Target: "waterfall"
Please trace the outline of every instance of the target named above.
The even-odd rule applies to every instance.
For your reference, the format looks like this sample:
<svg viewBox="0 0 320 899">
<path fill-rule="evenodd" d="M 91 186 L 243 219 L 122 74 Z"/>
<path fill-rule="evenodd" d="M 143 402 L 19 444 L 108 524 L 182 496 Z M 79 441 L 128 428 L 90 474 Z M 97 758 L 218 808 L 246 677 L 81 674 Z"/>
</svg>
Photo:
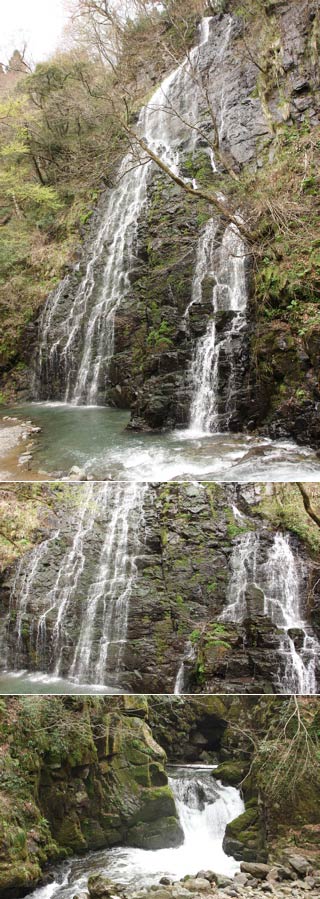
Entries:
<svg viewBox="0 0 320 899">
<path fill-rule="evenodd" d="M 250 583 L 256 584 L 258 579 L 257 566 L 259 546 L 259 537 L 257 533 L 249 531 L 242 535 L 240 539 L 237 543 L 233 552 L 230 563 L 231 567 L 231 577 L 228 590 L 227 605 L 221 616 L 222 620 L 237 622 L 241 621 L 246 617 L 247 611 L 247 591 Z"/>
<path fill-rule="evenodd" d="M 1 638 L 1 655 L 5 669 L 9 663 L 15 667 L 19 665 L 23 641 L 25 616 L 29 605 L 32 601 L 33 593 L 33 588 L 40 566 L 49 555 L 52 550 L 52 546 L 59 536 L 60 531 L 58 530 L 47 539 L 36 545 L 28 555 L 28 560 L 27 565 L 23 556 L 18 564 L 11 591 L 8 616 L 6 616 L 2 629 Z M 12 618 L 14 621 L 14 634 L 15 640 L 12 654 L 9 659 L 9 648 L 7 638 L 7 634 Z M 17 604 L 16 600 L 18 594 L 20 598 Z"/>
<path fill-rule="evenodd" d="M 39 346 L 36 367 L 37 392 L 39 397 L 52 398 L 52 384 L 59 382 L 59 395 L 67 402 L 93 404 L 100 400 L 108 377 L 108 370 L 113 353 L 115 313 L 130 287 L 130 272 L 135 261 L 139 217 L 147 201 L 147 188 L 155 166 L 150 160 L 139 166 L 131 150 L 121 163 L 116 186 L 111 190 L 101 224 L 89 248 L 89 260 L 70 303 L 67 284 L 63 281 L 54 294 L 49 297 L 40 322 Z M 181 148 L 184 153 L 195 149 L 198 137 L 196 130 L 188 127 L 188 122 L 197 127 L 201 113 L 202 94 L 193 72 L 197 57 L 209 39 L 211 17 L 206 17 L 201 24 L 199 44 L 191 51 L 181 65 L 166 78 L 140 113 L 137 129 L 148 145 L 174 172 L 178 173 Z M 56 335 L 52 340 L 52 329 Z"/>
<path fill-rule="evenodd" d="M 289 538 L 279 533 L 275 537 L 272 548 L 269 554 L 266 572 L 267 576 L 267 589 L 265 594 L 264 611 L 271 619 L 275 625 L 285 631 L 281 643 L 281 653 L 283 657 L 284 671 L 284 677 L 281 684 L 281 692 L 294 692 L 302 694 L 317 694 L 316 666 L 320 651 L 320 645 L 317 639 L 309 633 L 310 629 L 301 616 L 300 605 L 300 587 L 301 577 L 290 545 Z M 303 641 L 298 652 L 293 637 L 289 632 L 296 629 L 303 632 Z"/>
<path fill-rule="evenodd" d="M 191 379 L 193 387 L 193 396 L 191 406 L 189 432 L 193 435 L 200 435 L 216 431 L 220 428 L 227 430 L 232 415 L 235 410 L 236 390 L 236 346 L 241 340 L 246 324 L 245 312 L 247 304 L 247 290 L 245 270 L 245 245 L 237 228 L 233 225 L 228 225 L 218 248 L 216 236 L 217 227 L 212 219 L 207 224 L 205 230 L 198 243 L 197 251 L 196 274 L 193 285 L 193 295 L 189 311 L 194 303 L 201 303 L 201 286 L 204 274 L 211 277 L 213 281 L 212 296 L 212 318 L 203 337 L 198 341 L 191 368 Z M 218 317 L 221 312 L 226 313 L 224 325 L 220 334 Z M 206 271 L 203 263 L 205 256 L 209 261 L 209 267 Z M 222 364 L 228 370 L 222 379 Z M 221 392 L 221 380 L 224 380 L 224 388 Z"/>
<path fill-rule="evenodd" d="M 13 660 L 14 670 L 23 667 L 26 659 L 29 666 L 49 671 L 56 676 L 67 676 L 79 683 L 94 682 L 103 684 L 119 677 L 125 647 L 131 590 L 136 576 L 136 560 L 140 547 L 139 535 L 143 529 L 143 507 L 147 485 L 127 484 L 116 482 L 98 486 L 91 484 L 81 490 L 77 519 L 71 536 L 68 529 L 60 538 L 67 544 L 62 556 L 57 533 L 39 545 L 20 561 L 11 591 L 9 613 L 4 629 L 3 642 L 7 644 L 15 641 Z M 55 540 L 59 555 L 55 556 L 51 550 Z"/>
<path fill-rule="evenodd" d="M 260 592 L 262 606 L 261 610 L 280 631 L 279 666 L 277 689 L 281 693 L 313 694 L 317 693 L 317 671 L 320 649 L 320 644 L 301 614 L 301 594 L 303 569 L 296 559 L 291 546 L 289 536 L 277 532 L 264 562 L 260 536 L 257 531 L 244 533 L 237 541 L 231 559 L 231 576 L 228 589 L 227 606 L 221 616 L 222 621 L 242 622 L 246 616 L 250 616 L 248 605 L 248 589 L 253 586 Z"/>
<path fill-rule="evenodd" d="M 174 694 L 179 695 L 183 693 L 185 688 L 186 674 L 186 663 L 195 659 L 195 655 L 196 655 L 194 647 L 190 641 L 188 641 L 185 648 L 182 658 L 181 662 L 178 669 L 174 687 Z"/>
<path fill-rule="evenodd" d="M 223 840 L 227 824 L 244 811 L 244 805 L 239 792 L 235 787 L 224 786 L 212 777 L 212 767 L 196 766 L 181 767 L 168 779 L 174 795 L 181 825 L 184 833 L 184 843 L 177 851 L 184 859 L 185 869 L 188 873 L 195 874 L 202 869 L 209 869 L 221 872 L 224 868 L 224 853 L 222 847 Z"/>
<path fill-rule="evenodd" d="M 169 783 L 173 793 L 185 838 L 183 844 L 176 848 L 146 850 L 129 847 L 115 847 L 88 854 L 70 862 L 67 875 L 63 866 L 56 874 L 57 880 L 31 894 L 29 899 L 50 899 L 54 895 L 55 899 L 70 899 L 86 892 L 89 875 L 99 870 L 131 892 L 154 886 L 159 887 L 159 879 L 164 875 L 176 881 L 187 875 L 195 875 L 201 870 L 209 870 L 231 877 L 240 869 L 239 862 L 224 853 L 222 846 L 227 824 L 244 812 L 245 808 L 238 789 L 223 785 L 212 777 L 213 766 L 188 765 L 184 766 L 172 766 L 169 770 Z M 178 889 L 184 885 L 177 884 Z"/>
<path fill-rule="evenodd" d="M 128 552 L 129 532 L 134 530 L 138 523 L 141 528 L 144 496 L 147 489 L 144 485 L 133 484 L 125 487 L 118 483 L 113 486 L 112 514 L 109 528 L 102 546 L 98 567 L 97 577 L 90 587 L 79 636 L 70 671 L 70 675 L 81 681 L 89 678 L 92 670 L 92 659 L 94 644 L 94 632 L 99 614 L 101 619 L 101 634 L 96 661 L 93 667 L 95 681 L 102 684 L 106 669 L 112 667 L 112 671 L 119 672 L 126 639 L 130 595 L 133 582 L 137 572 L 134 552 Z M 110 485 L 106 497 L 109 504 Z M 133 550 L 137 551 L 138 547 L 135 541 Z"/>
</svg>

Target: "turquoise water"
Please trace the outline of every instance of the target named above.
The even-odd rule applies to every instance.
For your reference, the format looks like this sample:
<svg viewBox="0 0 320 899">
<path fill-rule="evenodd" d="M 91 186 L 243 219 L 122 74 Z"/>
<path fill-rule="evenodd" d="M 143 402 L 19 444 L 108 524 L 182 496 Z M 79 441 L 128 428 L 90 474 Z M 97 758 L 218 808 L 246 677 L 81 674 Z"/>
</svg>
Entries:
<svg viewBox="0 0 320 899">
<path fill-rule="evenodd" d="M 88 476 L 98 480 L 111 478 L 155 481 L 197 479 L 245 482 L 260 481 L 274 481 L 317 480 L 320 476 L 320 461 L 313 450 L 307 447 L 299 447 L 292 441 L 272 441 L 267 438 L 244 435 L 216 434 L 193 436 L 187 431 L 176 431 L 156 434 L 136 433 L 126 429 L 129 419 L 127 412 L 105 407 L 85 407 L 53 403 L 31 403 L 14 408 L 11 413 L 23 419 L 29 418 L 42 429 L 34 449 L 30 475 L 46 472 L 50 477 L 67 476 L 72 466 L 76 465 L 85 470 Z M 7 409 L 1 414 L 9 414 Z"/>
<path fill-rule="evenodd" d="M 79 684 L 73 681 L 48 675 L 41 672 L 37 673 L 29 673 L 25 671 L 0 673 L 0 695 L 25 694 L 97 694 L 122 694 L 127 691 L 120 686 L 116 690 L 105 685 L 93 684 Z"/>
</svg>

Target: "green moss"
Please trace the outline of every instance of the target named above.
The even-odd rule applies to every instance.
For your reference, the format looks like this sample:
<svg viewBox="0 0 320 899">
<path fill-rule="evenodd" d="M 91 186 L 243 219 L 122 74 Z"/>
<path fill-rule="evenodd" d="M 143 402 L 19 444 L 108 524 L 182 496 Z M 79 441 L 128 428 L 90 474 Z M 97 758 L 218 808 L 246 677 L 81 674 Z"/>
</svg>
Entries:
<svg viewBox="0 0 320 899">
<path fill-rule="evenodd" d="M 320 532 L 318 526 L 312 520 L 305 510 L 300 492 L 296 485 L 288 483 L 284 485 L 273 484 L 273 489 L 271 494 L 265 493 L 258 505 L 254 508 L 256 512 L 269 520 L 276 527 L 282 527 L 295 533 L 302 541 L 306 543 L 309 549 L 312 553 L 317 554 L 320 548 Z M 315 505 L 316 509 L 320 503 L 320 492 L 317 485 L 306 485 L 307 492 L 310 490 L 311 500 Z"/>
<path fill-rule="evenodd" d="M 237 761 L 229 760 L 218 765 L 218 767 L 213 770 L 212 775 L 215 779 L 222 781 L 223 784 L 228 784 L 232 786 L 238 786 L 243 779 L 248 768 L 242 761 Z"/>
</svg>

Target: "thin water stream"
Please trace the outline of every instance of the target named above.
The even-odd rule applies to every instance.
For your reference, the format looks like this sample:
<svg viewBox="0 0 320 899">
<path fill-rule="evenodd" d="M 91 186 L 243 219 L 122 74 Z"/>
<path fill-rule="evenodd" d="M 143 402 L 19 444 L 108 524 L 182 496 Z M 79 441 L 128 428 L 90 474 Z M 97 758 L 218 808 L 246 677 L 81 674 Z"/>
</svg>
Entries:
<svg viewBox="0 0 320 899">
<path fill-rule="evenodd" d="M 169 781 L 175 797 L 177 809 L 184 834 L 184 842 L 180 847 L 155 851 L 121 847 L 90 854 L 61 867 L 52 883 L 29 894 L 29 899 L 69 899 L 86 889 L 88 877 L 97 870 L 102 871 L 114 881 L 125 886 L 129 892 L 158 883 L 160 878 L 165 875 L 177 880 L 188 874 L 193 876 L 202 869 L 208 869 L 232 877 L 239 869 L 239 863 L 224 853 L 222 846 L 226 825 L 244 811 L 244 804 L 238 790 L 233 787 L 223 786 L 212 778 L 212 766 L 189 765 L 169 768 Z"/>
<path fill-rule="evenodd" d="M 279 661 L 277 691 L 281 693 L 293 693 L 305 695 L 317 693 L 320 673 L 320 643 L 302 614 L 303 596 L 303 563 L 296 557 L 291 545 L 289 535 L 279 532 L 275 534 L 273 541 L 266 553 L 263 549 L 259 532 L 249 531 L 239 537 L 235 545 L 231 560 L 231 568 L 232 572 L 229 585 L 227 606 L 220 617 L 222 621 L 241 622 L 250 615 L 248 600 L 250 588 L 254 587 L 261 599 L 261 607 L 259 613 L 269 617 L 271 621 L 279 630 L 280 645 L 277 651 Z"/>
<path fill-rule="evenodd" d="M 23 556 L 17 566 L 11 587 L 8 614 L 1 620 L 0 643 L 1 668 L 8 673 L 24 671 L 24 665 L 50 675 L 53 682 L 59 682 L 59 677 L 76 684 L 105 685 L 120 692 L 123 655 L 126 646 L 127 628 L 131 591 L 137 573 L 136 560 L 142 546 L 144 497 L 147 489 L 145 485 L 136 483 L 107 482 L 100 485 L 88 484 L 80 493 L 75 517 L 70 528 L 67 523 L 61 537 L 59 530 Z"/>
</svg>

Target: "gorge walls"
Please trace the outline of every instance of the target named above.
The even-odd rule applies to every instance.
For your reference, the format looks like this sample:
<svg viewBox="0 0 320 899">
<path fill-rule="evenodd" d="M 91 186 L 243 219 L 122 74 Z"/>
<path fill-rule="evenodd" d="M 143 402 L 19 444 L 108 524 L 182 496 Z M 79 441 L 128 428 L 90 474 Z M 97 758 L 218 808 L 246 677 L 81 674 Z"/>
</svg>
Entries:
<svg viewBox="0 0 320 899">
<path fill-rule="evenodd" d="M 207 764 L 205 789 L 215 803 L 223 794 L 238 816 L 227 824 L 224 842 L 224 851 L 235 858 L 283 863 L 285 858 L 300 852 L 313 864 L 319 859 L 317 836 L 319 832 L 319 764 L 313 768 L 312 788 L 308 785 L 301 744 L 295 761 L 293 789 L 286 786 L 286 771 L 282 775 L 275 793 L 268 790 L 269 773 L 276 774 L 278 762 L 297 730 L 298 719 L 307 727 L 311 765 L 316 747 L 312 736 L 317 725 L 317 699 L 300 698 L 296 712 L 289 697 L 198 697 L 193 699 L 172 697 L 9 697 L 1 700 L 1 737 L 0 748 L 2 765 L 0 827 L 1 839 L 0 866 L 0 894 L 4 899 L 25 894 L 38 884 L 51 882 L 52 872 L 47 863 L 69 860 L 59 873 L 63 878 L 70 867 L 70 855 L 80 856 L 91 850 L 100 850 L 101 855 L 88 857 L 89 871 L 112 863 L 112 854 L 103 856 L 101 850 L 119 846 L 155 849 L 179 846 L 183 838 L 177 812 L 182 797 L 179 782 L 173 792 L 168 784 L 165 749 L 172 763 L 184 764 L 189 760 Z M 189 802 L 194 809 L 202 790 L 202 805 L 204 800 L 204 785 L 189 771 Z M 289 836 L 285 826 L 289 808 L 293 831 Z M 265 770 L 262 760 L 268 746 L 270 763 Z M 282 730 L 290 717 L 291 736 Z"/>
</svg>

